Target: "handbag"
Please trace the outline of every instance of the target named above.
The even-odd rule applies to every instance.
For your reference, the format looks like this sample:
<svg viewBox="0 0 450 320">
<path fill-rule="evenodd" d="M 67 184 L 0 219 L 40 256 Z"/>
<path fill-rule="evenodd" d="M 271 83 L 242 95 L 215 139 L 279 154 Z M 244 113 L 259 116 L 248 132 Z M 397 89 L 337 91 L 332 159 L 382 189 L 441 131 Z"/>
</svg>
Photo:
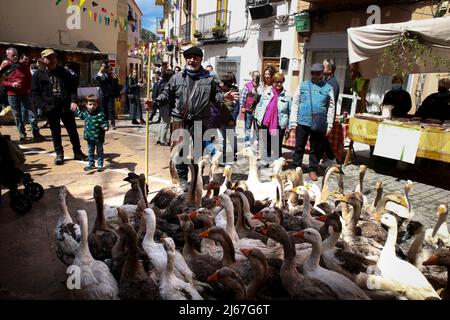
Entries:
<svg viewBox="0 0 450 320">
<path fill-rule="evenodd" d="M 310 99 L 311 119 L 312 117 L 311 125 L 310 127 L 312 131 L 319 132 L 326 132 L 327 125 L 326 120 L 326 115 L 325 115 L 321 113 L 313 113 L 311 89 L 311 82 L 309 82 L 309 93 Z"/>
</svg>

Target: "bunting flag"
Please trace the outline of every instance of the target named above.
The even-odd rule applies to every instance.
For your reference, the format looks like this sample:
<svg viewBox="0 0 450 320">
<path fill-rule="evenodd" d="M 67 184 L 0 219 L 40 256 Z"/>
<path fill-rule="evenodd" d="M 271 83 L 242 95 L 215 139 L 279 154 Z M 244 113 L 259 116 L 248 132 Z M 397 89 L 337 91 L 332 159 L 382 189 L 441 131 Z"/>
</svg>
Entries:
<svg viewBox="0 0 450 320">
<path fill-rule="evenodd" d="M 107 13 L 107 9 L 103 7 L 102 6 L 101 10 L 103 13 Z"/>
<path fill-rule="evenodd" d="M 89 18 L 91 21 L 92 19 L 92 14 L 93 14 L 92 10 L 88 10 Z"/>
<path fill-rule="evenodd" d="M 114 19 L 114 25 L 116 29 L 117 27 L 117 22 L 118 24 L 117 18 L 115 21 Z"/>
<path fill-rule="evenodd" d="M 68 0 L 68 6 L 71 6 L 73 4 L 73 0 Z"/>
<path fill-rule="evenodd" d="M 92 6 L 95 7 L 99 5 L 94 1 L 92 1 Z"/>
<path fill-rule="evenodd" d="M 78 6 L 79 7 L 81 7 L 85 4 L 86 0 L 80 0 L 80 2 Z"/>
<path fill-rule="evenodd" d="M 99 15 L 99 23 L 102 24 L 102 15 Z"/>
<path fill-rule="evenodd" d="M 86 12 L 87 10 L 87 8 L 83 7 L 83 12 Z"/>
<path fill-rule="evenodd" d="M 56 0 L 56 5 L 59 5 L 60 4 L 62 0 Z"/>
<path fill-rule="evenodd" d="M 97 13 L 94 13 L 94 21 L 97 21 Z"/>
</svg>

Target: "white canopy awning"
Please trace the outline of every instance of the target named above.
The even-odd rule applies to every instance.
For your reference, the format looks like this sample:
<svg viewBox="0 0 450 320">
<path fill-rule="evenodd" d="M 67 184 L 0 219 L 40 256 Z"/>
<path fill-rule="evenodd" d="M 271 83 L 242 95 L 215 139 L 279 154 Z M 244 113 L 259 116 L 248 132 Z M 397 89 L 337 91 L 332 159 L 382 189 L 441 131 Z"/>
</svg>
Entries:
<svg viewBox="0 0 450 320">
<path fill-rule="evenodd" d="M 363 77 L 367 79 L 371 79 L 377 77 L 379 61 L 384 49 L 389 46 L 405 32 L 417 35 L 424 43 L 432 48 L 433 56 L 439 56 L 450 60 L 450 17 L 437 18 L 422 20 L 415 20 L 401 23 L 383 24 L 377 24 L 354 28 L 347 29 L 348 37 L 348 44 L 349 62 L 354 63 L 359 62 L 359 69 Z M 442 72 L 446 72 L 450 71 L 448 68 L 442 66 L 438 67 L 429 62 L 426 66 L 424 65 L 415 64 L 412 73 Z M 384 70 L 384 73 L 390 73 L 389 70 Z"/>
</svg>

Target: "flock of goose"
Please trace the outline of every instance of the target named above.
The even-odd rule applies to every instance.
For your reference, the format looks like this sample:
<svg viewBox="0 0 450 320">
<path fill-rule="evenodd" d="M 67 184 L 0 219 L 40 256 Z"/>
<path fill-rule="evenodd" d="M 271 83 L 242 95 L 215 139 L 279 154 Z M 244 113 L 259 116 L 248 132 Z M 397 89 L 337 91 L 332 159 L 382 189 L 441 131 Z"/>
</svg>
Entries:
<svg viewBox="0 0 450 320">
<path fill-rule="evenodd" d="M 200 158 L 197 165 L 190 165 L 191 178 L 189 191 L 185 193 L 176 183 L 177 178 L 172 169 L 174 186 L 162 189 L 148 202 L 147 197 L 148 191 L 144 176 L 131 173 L 125 180 L 131 182 L 131 187 L 124 197 L 124 205 L 111 207 L 103 202 L 102 186 L 94 186 L 93 194 L 96 204 L 96 221 L 89 233 L 87 211 L 78 209 L 72 221 L 65 200 L 68 190 L 63 186 L 59 191 L 60 214 L 55 230 L 56 252 L 63 264 L 79 266 L 81 273 L 80 289 L 71 291 L 77 299 L 166 299 L 173 300 L 232 299 L 241 300 L 264 299 L 318 299 L 337 300 L 400 299 L 449 299 L 450 238 L 446 220 L 448 213 L 447 205 L 443 204 L 437 208 L 438 219 L 434 228 L 426 229 L 420 222 L 413 220 L 414 210 L 408 196 L 413 184 L 408 180 L 403 191 L 396 193 L 384 193 L 381 180 L 374 185 L 376 197 L 371 202 L 365 195 L 364 177 L 367 167 L 361 166 L 357 187 L 351 191 L 344 191 L 344 173 L 339 165 L 328 167 L 321 185 L 304 182 L 302 169 L 282 171 L 286 161 L 282 157 L 273 163 L 271 182 L 259 181 L 256 157 L 249 148 L 239 152 L 249 160 L 248 180 L 232 181 L 232 167 L 227 166 L 218 174 L 218 160 L 220 156 Z M 401 250 L 398 244 L 413 236 L 414 240 L 406 253 Z M 338 190 L 330 190 L 329 180 L 337 178 Z"/>
</svg>

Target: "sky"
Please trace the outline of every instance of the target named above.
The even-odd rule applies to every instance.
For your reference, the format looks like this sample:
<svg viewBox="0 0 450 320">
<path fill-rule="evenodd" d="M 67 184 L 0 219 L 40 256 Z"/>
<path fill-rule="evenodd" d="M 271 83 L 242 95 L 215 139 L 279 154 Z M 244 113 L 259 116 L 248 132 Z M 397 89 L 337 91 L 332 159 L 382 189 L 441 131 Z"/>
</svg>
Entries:
<svg viewBox="0 0 450 320">
<path fill-rule="evenodd" d="M 155 6 L 155 0 L 136 0 L 136 1 L 144 15 L 142 18 L 142 26 L 146 29 L 155 32 L 156 28 L 155 29 L 156 23 L 155 18 L 160 19 L 162 18 L 163 12 L 163 7 L 161 6 Z"/>
</svg>

